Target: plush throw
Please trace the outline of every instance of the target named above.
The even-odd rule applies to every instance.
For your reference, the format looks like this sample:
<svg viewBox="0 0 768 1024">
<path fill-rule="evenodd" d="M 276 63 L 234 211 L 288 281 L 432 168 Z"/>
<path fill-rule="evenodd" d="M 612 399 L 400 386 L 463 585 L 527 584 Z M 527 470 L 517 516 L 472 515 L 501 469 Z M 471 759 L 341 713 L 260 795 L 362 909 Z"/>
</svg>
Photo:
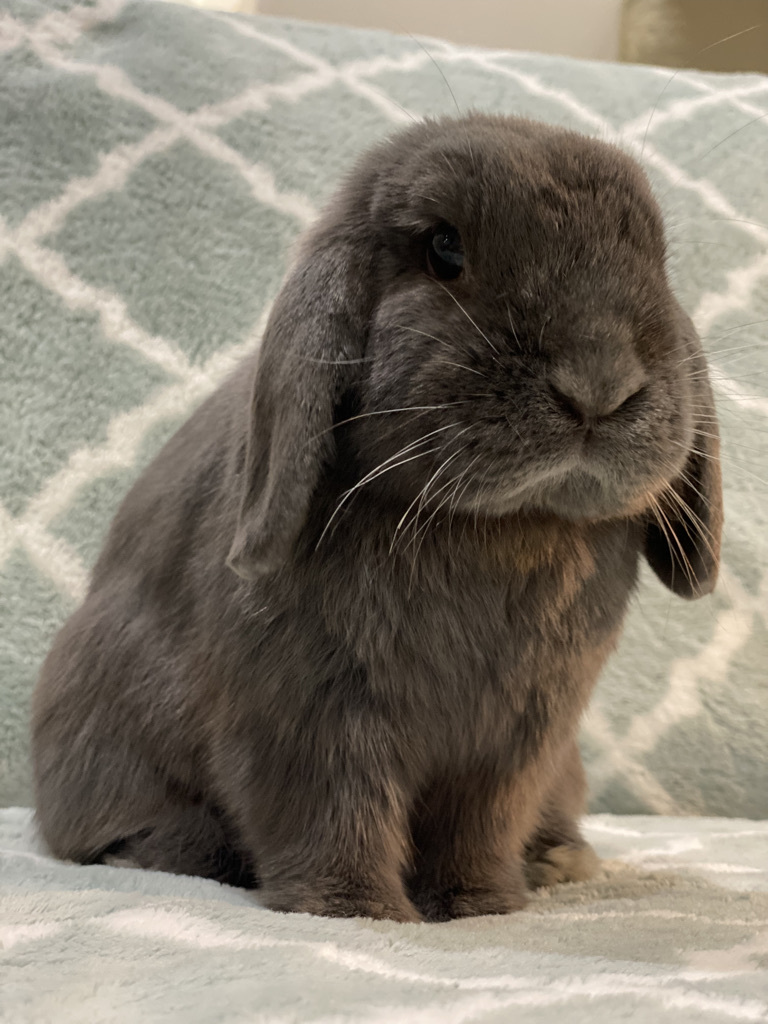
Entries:
<svg viewBox="0 0 768 1024">
<path fill-rule="evenodd" d="M 768 458 L 768 346 L 765 342 L 768 313 L 768 79 L 586 63 L 275 20 L 205 13 L 161 3 L 42 4 L 36 0 L 5 0 L 0 6 L 0 804 L 31 802 L 27 725 L 30 692 L 53 632 L 85 593 L 89 568 L 120 497 L 174 429 L 246 352 L 256 344 L 296 239 L 360 149 L 416 117 L 473 108 L 529 116 L 618 142 L 645 164 L 668 218 L 670 273 L 710 352 L 723 431 L 726 519 L 723 574 L 715 597 L 686 606 L 646 575 L 632 610 L 623 643 L 600 684 L 582 733 L 594 810 L 768 817 Z"/>
<path fill-rule="evenodd" d="M 0 1020 L 15 1024 L 367 1024 L 561 1024 L 765 1024 L 768 1020 L 768 823 L 730 820 L 600 816 L 588 820 L 585 834 L 606 859 L 597 879 L 536 894 L 526 910 L 513 915 L 467 919 L 435 925 L 277 914 L 259 907 L 252 894 L 207 880 L 99 865 L 85 867 L 52 861 L 39 846 L 27 811 L 0 810 Z"/>
</svg>

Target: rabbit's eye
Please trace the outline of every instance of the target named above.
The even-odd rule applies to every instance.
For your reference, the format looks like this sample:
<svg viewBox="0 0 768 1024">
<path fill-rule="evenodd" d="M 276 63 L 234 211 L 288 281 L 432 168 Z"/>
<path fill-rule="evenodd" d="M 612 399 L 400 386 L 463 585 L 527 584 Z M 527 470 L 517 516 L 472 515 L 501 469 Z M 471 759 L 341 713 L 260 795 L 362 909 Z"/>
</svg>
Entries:
<svg viewBox="0 0 768 1024">
<path fill-rule="evenodd" d="M 427 249 L 427 260 L 429 268 L 434 276 L 442 280 L 449 280 L 457 278 L 462 271 L 464 260 L 463 246 L 459 232 L 456 228 L 446 223 L 441 223 L 428 240 Z"/>
</svg>

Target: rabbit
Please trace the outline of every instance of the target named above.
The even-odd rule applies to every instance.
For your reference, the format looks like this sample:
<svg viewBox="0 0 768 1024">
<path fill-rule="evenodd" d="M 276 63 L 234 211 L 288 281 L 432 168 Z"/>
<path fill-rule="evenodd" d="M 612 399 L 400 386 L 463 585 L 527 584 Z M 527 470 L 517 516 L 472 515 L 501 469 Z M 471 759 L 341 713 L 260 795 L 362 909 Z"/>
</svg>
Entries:
<svg viewBox="0 0 768 1024">
<path fill-rule="evenodd" d="M 178 430 L 128 493 L 112 524 L 84 601 L 55 638 L 34 694 L 32 721 L 37 821 L 52 854 L 79 862 L 121 864 L 203 876 L 257 890 L 255 899 L 275 911 L 415 922 L 509 913 L 524 907 L 532 887 L 591 876 L 599 862 L 578 828 L 587 789 L 576 740 L 579 722 L 601 668 L 616 644 L 643 556 L 664 585 L 686 599 L 711 593 L 718 573 L 723 504 L 715 410 L 702 345 L 667 282 L 662 216 L 641 167 L 620 149 L 561 128 L 512 117 L 475 114 L 418 122 L 364 153 L 303 241 L 271 312 L 261 346 Z"/>
</svg>

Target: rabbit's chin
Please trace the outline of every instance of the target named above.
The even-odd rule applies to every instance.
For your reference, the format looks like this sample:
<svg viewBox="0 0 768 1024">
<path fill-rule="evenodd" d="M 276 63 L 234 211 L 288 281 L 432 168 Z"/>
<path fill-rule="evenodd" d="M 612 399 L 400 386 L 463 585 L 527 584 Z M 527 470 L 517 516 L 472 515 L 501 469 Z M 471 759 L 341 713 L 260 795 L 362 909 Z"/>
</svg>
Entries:
<svg viewBox="0 0 768 1024">
<path fill-rule="evenodd" d="M 636 481 L 634 487 L 616 480 L 603 479 L 579 468 L 549 474 L 523 485 L 512 485 L 475 498 L 475 509 L 496 516 L 519 514 L 529 515 L 544 514 L 570 521 L 602 521 L 627 518 L 642 514 L 652 506 L 657 495 L 664 489 L 665 481 Z"/>
<path fill-rule="evenodd" d="M 561 518 L 576 521 L 599 521 L 628 518 L 643 513 L 652 505 L 656 493 L 661 489 L 658 484 L 651 486 L 646 483 L 632 487 L 612 481 L 606 481 L 583 472 L 575 472 L 561 482 L 543 488 L 536 501 L 536 506 Z"/>
</svg>

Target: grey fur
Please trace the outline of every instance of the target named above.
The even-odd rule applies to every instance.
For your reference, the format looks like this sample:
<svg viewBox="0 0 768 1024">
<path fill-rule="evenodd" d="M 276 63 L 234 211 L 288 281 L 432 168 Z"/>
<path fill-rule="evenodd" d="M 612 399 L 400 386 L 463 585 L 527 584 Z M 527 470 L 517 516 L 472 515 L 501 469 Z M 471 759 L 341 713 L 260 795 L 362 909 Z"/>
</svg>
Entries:
<svg viewBox="0 0 768 1024">
<path fill-rule="evenodd" d="M 261 903 L 276 910 L 419 920 L 513 911 L 526 903 L 525 860 L 529 879 L 579 877 L 593 862 L 577 828 L 586 788 L 574 736 L 600 668 L 615 645 L 643 551 L 662 581 L 685 597 L 709 592 L 716 578 L 722 510 L 714 408 L 700 342 L 668 286 L 661 216 L 641 169 L 619 150 L 565 131 L 517 119 L 477 116 L 417 124 L 365 155 L 307 238 L 271 314 L 261 349 L 182 426 L 126 497 L 95 568 L 88 597 L 58 634 L 33 700 L 38 821 L 53 852 L 62 858 L 136 864 L 258 886 Z M 460 278 L 442 283 L 426 272 L 425 239 L 444 220 L 460 230 L 467 260 Z"/>
</svg>

